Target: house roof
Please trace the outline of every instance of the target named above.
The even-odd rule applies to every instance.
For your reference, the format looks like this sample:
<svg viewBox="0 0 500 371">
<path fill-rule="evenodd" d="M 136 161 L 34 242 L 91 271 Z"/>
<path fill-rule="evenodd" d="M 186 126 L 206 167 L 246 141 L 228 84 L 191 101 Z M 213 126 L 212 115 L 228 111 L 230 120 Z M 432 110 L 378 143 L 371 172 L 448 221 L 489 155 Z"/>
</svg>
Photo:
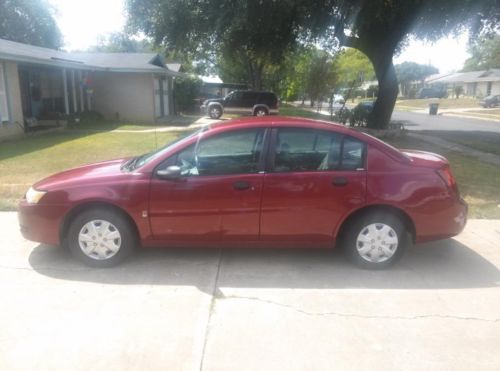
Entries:
<svg viewBox="0 0 500 371">
<path fill-rule="evenodd" d="M 500 69 L 489 69 L 491 70 L 476 71 L 466 72 L 462 72 L 450 74 L 430 81 L 428 80 L 429 83 L 460 83 L 477 82 L 481 82 L 500 81 Z"/>
<path fill-rule="evenodd" d="M 0 59 L 11 60 L 19 62 L 23 62 L 88 70 L 95 70 L 121 72 L 151 72 L 163 73 L 176 76 L 184 75 L 177 71 L 169 69 L 164 63 L 160 55 L 153 53 L 71 53 L 14 42 L 0 38 Z"/>
</svg>

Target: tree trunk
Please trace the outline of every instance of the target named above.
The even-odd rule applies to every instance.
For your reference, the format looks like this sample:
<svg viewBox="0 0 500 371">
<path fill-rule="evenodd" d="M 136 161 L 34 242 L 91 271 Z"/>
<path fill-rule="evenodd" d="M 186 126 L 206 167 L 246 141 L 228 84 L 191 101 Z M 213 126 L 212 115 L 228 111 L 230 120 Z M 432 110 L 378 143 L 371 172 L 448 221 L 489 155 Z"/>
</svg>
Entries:
<svg viewBox="0 0 500 371">
<path fill-rule="evenodd" d="M 365 52 L 365 53 L 372 62 L 378 81 L 379 89 L 377 100 L 375 102 L 371 115 L 369 116 L 367 126 L 374 129 L 385 129 L 389 124 L 398 94 L 398 83 L 394 66 L 392 60 L 394 50 L 375 50 L 377 51 Z"/>
</svg>

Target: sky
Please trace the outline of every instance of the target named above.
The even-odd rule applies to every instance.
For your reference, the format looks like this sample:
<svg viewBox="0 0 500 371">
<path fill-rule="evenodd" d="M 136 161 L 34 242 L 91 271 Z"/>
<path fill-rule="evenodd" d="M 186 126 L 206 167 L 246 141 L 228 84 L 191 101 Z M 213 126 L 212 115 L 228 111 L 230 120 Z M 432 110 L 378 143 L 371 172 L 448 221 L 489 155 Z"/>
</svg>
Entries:
<svg viewBox="0 0 500 371">
<path fill-rule="evenodd" d="M 98 43 L 99 36 L 122 30 L 125 22 L 124 0 L 48 0 L 57 11 L 56 20 L 64 36 L 65 50 L 83 50 Z M 464 62 L 469 56 L 466 51 L 467 35 L 465 34 L 458 37 L 450 37 L 442 39 L 434 43 L 427 43 L 417 40 L 410 41 L 409 46 L 393 59 L 395 64 L 407 61 L 411 61 L 423 64 L 430 64 L 438 68 L 441 73 L 445 73 L 460 70 Z"/>
</svg>

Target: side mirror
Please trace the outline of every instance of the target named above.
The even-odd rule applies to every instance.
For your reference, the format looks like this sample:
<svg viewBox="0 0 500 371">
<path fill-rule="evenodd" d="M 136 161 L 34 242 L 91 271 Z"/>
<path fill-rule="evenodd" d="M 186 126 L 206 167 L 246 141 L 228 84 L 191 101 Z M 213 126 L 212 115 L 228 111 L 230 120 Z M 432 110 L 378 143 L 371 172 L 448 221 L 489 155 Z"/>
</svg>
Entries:
<svg viewBox="0 0 500 371">
<path fill-rule="evenodd" d="M 178 166 L 169 166 L 165 169 L 159 170 L 156 171 L 156 175 L 161 179 L 175 179 L 180 177 L 181 175 L 181 168 Z"/>
</svg>

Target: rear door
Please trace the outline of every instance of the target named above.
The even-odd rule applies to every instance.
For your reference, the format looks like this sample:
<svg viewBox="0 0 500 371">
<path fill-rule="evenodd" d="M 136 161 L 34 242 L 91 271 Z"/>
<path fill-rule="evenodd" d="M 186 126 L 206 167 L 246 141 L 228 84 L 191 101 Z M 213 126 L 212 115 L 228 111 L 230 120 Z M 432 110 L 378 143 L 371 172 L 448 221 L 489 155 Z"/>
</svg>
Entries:
<svg viewBox="0 0 500 371">
<path fill-rule="evenodd" d="M 264 179 L 263 196 L 261 212 L 261 240 L 267 242 L 279 242 L 305 245 L 331 244 L 337 224 L 349 211 L 358 207 L 365 203 L 366 178 L 365 159 L 366 149 L 364 143 L 350 137 L 331 131 L 301 128 L 274 128 L 271 139 L 270 162 Z"/>
</svg>

